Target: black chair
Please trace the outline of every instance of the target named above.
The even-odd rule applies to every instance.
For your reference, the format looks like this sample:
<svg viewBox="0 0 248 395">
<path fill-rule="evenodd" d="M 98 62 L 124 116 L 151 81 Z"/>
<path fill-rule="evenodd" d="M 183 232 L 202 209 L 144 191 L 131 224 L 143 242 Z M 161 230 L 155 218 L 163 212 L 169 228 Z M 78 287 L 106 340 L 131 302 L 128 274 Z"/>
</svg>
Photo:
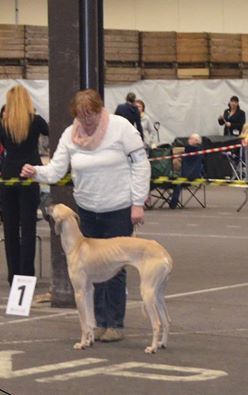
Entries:
<svg viewBox="0 0 248 395">
<path fill-rule="evenodd" d="M 193 199 L 198 202 L 201 207 L 206 208 L 206 185 L 202 184 L 194 185 L 185 183 L 187 184 L 183 184 L 182 192 L 181 197 L 181 203 L 183 207 L 186 207 L 191 200 Z M 182 176 L 188 178 L 189 180 L 193 180 L 197 178 L 204 178 L 204 164 L 202 155 L 196 155 L 198 156 L 187 157 L 183 158 L 182 165 Z M 202 147 L 197 147 L 187 146 L 185 150 L 186 153 L 189 152 L 199 151 Z M 187 191 L 189 196 L 185 201 L 184 199 L 184 191 Z M 200 194 L 202 191 L 202 197 Z"/>
<path fill-rule="evenodd" d="M 173 209 L 177 207 L 186 207 L 193 198 L 201 207 L 206 208 L 206 188 L 205 184 L 197 184 L 195 185 L 190 182 L 185 182 L 175 187 L 171 198 L 170 207 Z M 204 164 L 202 155 L 196 155 L 194 156 L 187 156 L 182 159 L 181 177 L 184 177 L 191 181 L 198 178 L 203 178 L 204 172 Z M 185 148 L 185 153 L 196 152 L 203 148 L 200 146 L 193 146 L 187 145 Z M 186 199 L 184 199 L 185 191 L 187 191 Z"/>
<path fill-rule="evenodd" d="M 156 207 L 159 208 L 163 208 L 167 204 L 169 205 L 173 191 L 173 186 L 171 182 L 167 181 L 162 181 L 161 183 L 160 177 L 164 177 L 173 178 L 173 172 L 172 159 L 162 159 L 158 160 L 151 161 L 151 174 L 150 193 L 148 201 L 146 203 L 146 207 L 151 209 Z M 172 155 L 172 149 L 171 145 L 167 144 L 163 144 L 154 149 L 149 150 L 149 159 L 155 159 L 161 157 L 168 156 Z"/>
<path fill-rule="evenodd" d="M 226 177 L 231 178 L 233 174 L 233 170 L 232 170 L 228 156 L 221 152 L 215 152 L 217 153 L 212 153 L 208 155 L 205 155 L 205 166 L 206 178 L 215 179 L 225 179 Z M 208 136 L 204 148 L 217 148 L 225 146 L 232 145 L 240 143 L 240 137 L 224 136 Z"/>
</svg>

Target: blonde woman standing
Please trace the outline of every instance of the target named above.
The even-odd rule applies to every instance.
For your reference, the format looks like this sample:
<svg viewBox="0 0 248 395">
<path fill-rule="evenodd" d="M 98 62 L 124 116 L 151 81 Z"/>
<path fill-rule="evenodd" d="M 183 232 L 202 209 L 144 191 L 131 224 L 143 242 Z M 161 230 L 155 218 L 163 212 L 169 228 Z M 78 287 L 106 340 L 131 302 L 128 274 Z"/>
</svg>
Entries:
<svg viewBox="0 0 248 395">
<path fill-rule="evenodd" d="M 36 214 L 39 202 L 39 184 L 34 183 L 28 186 L 20 185 L 16 184 L 12 186 L 3 185 L 2 190 L 2 204 L 5 246 L 8 269 L 8 279 L 10 285 L 14 275 L 34 275 L 35 242 L 36 234 Z M 18 178 L 23 165 L 28 161 L 34 165 L 40 165 L 41 161 L 38 150 L 38 142 L 40 134 L 48 135 L 48 126 L 45 120 L 40 116 L 35 114 L 35 110 L 32 101 L 28 92 L 23 86 L 17 85 L 7 92 L 6 100 L 5 115 L 0 125 L 0 141 L 5 149 L 5 156 L 2 168 L 2 177 L 5 179 Z"/>
<path fill-rule="evenodd" d="M 242 138 L 241 143 L 242 141 L 242 145 L 245 147 L 248 147 L 248 123 L 245 123 L 242 130 L 241 135 L 240 137 Z"/>
</svg>

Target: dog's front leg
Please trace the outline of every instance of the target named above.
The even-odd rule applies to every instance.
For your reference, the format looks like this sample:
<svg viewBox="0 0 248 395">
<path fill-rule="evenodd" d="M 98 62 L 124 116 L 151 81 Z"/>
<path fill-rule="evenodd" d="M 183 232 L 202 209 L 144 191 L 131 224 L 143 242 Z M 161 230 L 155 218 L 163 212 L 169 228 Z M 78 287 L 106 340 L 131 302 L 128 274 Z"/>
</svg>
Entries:
<svg viewBox="0 0 248 395">
<path fill-rule="evenodd" d="M 81 290 L 77 290 L 79 291 L 75 291 L 75 299 L 77 307 L 79 314 L 80 323 L 81 327 L 81 341 L 74 344 L 74 349 L 83 349 L 91 345 L 91 342 L 89 341 L 88 334 L 89 330 L 87 317 L 86 298 L 86 292 Z"/>
<path fill-rule="evenodd" d="M 94 328 L 96 327 L 94 309 L 94 287 L 92 283 L 89 283 L 87 287 L 86 296 L 86 310 L 88 326 L 88 332 L 87 337 L 90 344 L 91 346 L 94 342 Z"/>
</svg>

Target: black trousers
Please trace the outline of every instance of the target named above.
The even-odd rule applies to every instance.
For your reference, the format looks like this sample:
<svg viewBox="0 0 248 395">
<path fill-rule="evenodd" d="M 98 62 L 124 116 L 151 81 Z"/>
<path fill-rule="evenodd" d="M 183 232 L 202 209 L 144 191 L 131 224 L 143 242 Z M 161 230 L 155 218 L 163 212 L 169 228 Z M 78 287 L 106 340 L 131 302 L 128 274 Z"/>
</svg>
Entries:
<svg viewBox="0 0 248 395">
<path fill-rule="evenodd" d="M 125 310 L 126 306 L 126 272 L 124 268 L 111 279 L 105 282 L 97 284 L 94 284 L 95 288 L 94 298 L 95 314 L 96 322 L 98 327 L 113 328 L 123 327 L 124 325 Z M 130 236 L 133 231 L 133 226 L 131 222 L 131 209 L 129 208 L 111 212 L 99 213 L 90 212 L 78 207 L 82 232 L 86 237 L 103 238 L 108 238 L 120 236 Z"/>
<path fill-rule="evenodd" d="M 17 185 L 13 186 L 2 186 L 2 208 L 5 244 L 5 249 L 8 268 L 8 280 L 11 285 L 14 275 L 23 275 L 34 276 L 35 272 L 34 265 L 36 237 L 36 226 L 37 210 L 39 203 L 40 189 L 38 184 L 35 183 L 28 186 Z"/>
</svg>

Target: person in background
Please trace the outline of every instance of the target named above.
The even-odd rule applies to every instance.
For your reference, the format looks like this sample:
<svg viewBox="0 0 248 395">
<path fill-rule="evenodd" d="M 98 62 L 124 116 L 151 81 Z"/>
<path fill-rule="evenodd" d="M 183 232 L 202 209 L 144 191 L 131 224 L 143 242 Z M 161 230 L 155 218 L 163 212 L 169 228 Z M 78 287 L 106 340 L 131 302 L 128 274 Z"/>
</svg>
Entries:
<svg viewBox="0 0 248 395">
<path fill-rule="evenodd" d="M 35 272 L 34 263 L 35 255 L 37 210 L 39 202 L 39 184 L 33 183 L 27 186 L 15 184 L 11 186 L 3 185 L 1 190 L 2 198 L 2 209 L 5 247 L 8 269 L 8 279 L 10 286 L 14 275 L 21 275 L 34 276 Z M 5 154 L 2 166 L 2 175 L 3 179 L 18 178 L 23 165 L 28 161 L 34 165 L 42 163 L 38 151 L 38 141 L 40 133 L 48 135 L 48 126 L 45 120 L 40 116 L 35 114 L 33 104 L 30 96 L 27 90 L 20 85 L 16 85 L 7 92 L 5 112 L 0 124 L 0 141 L 5 150 Z"/>
<path fill-rule="evenodd" d="M 198 155 L 194 156 L 187 156 L 182 158 L 181 176 L 190 179 L 188 180 L 193 180 L 197 178 L 201 178 L 203 174 L 203 168 L 202 155 Z M 192 133 L 188 139 L 188 143 L 185 147 L 185 153 L 195 152 L 201 150 L 202 139 L 200 135 L 196 133 Z M 182 189 L 181 185 L 176 185 L 173 189 L 172 197 L 169 205 L 171 209 L 175 209 L 177 207 L 181 190 Z"/>
<path fill-rule="evenodd" d="M 3 120 L 5 113 L 6 104 L 5 106 L 4 104 L 1 108 L 0 113 L 0 120 Z"/>
<path fill-rule="evenodd" d="M 4 154 L 5 152 L 4 148 L 2 144 L 0 144 L 0 177 L 2 173 L 2 163 L 4 158 Z M 0 113 L 0 124 L 3 120 L 5 115 L 5 106 L 4 104 L 1 108 Z M 1 189 L 1 185 L 0 188 L 0 220 L 3 221 L 2 210 L 2 206 Z"/>
<path fill-rule="evenodd" d="M 150 118 L 149 118 L 148 114 L 145 113 L 145 104 L 142 100 L 138 99 L 135 103 L 139 111 L 141 119 L 141 123 L 143 131 L 144 140 L 145 148 L 147 149 L 151 148 L 155 145 L 156 137 L 155 131 L 152 123 Z"/>
<path fill-rule="evenodd" d="M 0 144 L 0 173 L 1 175 L 2 164 L 4 156 L 4 151 L 5 151 L 3 146 L 4 145 Z M 4 119 L 5 115 L 5 111 L 6 105 L 4 105 L 1 107 L 0 114 L 0 123 L 2 123 Z"/>
<path fill-rule="evenodd" d="M 115 115 L 118 115 L 123 117 L 127 119 L 130 123 L 136 127 L 139 132 L 142 139 L 143 140 L 144 140 L 143 129 L 141 123 L 141 119 L 139 111 L 135 103 L 136 97 L 135 93 L 131 92 L 129 92 L 126 97 L 126 102 L 118 105 L 115 111 Z"/>
<path fill-rule="evenodd" d="M 242 153 L 242 160 L 244 164 L 244 172 L 245 178 L 247 181 L 248 171 L 248 123 L 245 123 L 243 127 L 241 135 Z"/>
<path fill-rule="evenodd" d="M 71 111 L 74 118 L 73 124 L 65 129 L 60 139 L 56 150 L 50 162 L 44 166 L 33 166 L 25 163 L 21 173 L 22 177 L 31 177 L 40 182 L 55 183 L 66 174 L 70 165 L 73 184 L 74 184 L 73 193 L 80 217 L 82 233 L 87 237 L 102 238 L 109 238 L 119 236 L 130 236 L 133 232 L 133 226 L 144 222 L 144 211 L 143 206 L 149 192 L 150 180 L 150 165 L 145 152 L 144 145 L 137 130 L 124 118 L 108 113 L 104 107 L 99 93 L 91 89 L 77 92 L 72 102 Z M 123 268 L 118 274 L 108 281 L 100 284 L 95 284 L 95 314 L 97 326 L 95 333 L 95 340 L 106 341 L 117 341 L 123 338 L 122 328 L 124 324 L 126 297 L 126 273 Z"/>
<path fill-rule="evenodd" d="M 229 102 L 228 107 L 224 112 L 224 114 L 219 117 L 218 121 L 220 125 L 225 125 L 224 128 L 224 135 L 227 136 L 239 136 L 246 121 L 246 116 L 244 111 L 240 109 L 239 102 L 239 98 L 236 96 L 232 96 Z"/>
<path fill-rule="evenodd" d="M 245 123 L 243 127 L 242 132 L 240 137 L 242 138 L 242 145 L 246 147 L 248 146 L 248 123 Z"/>
</svg>

